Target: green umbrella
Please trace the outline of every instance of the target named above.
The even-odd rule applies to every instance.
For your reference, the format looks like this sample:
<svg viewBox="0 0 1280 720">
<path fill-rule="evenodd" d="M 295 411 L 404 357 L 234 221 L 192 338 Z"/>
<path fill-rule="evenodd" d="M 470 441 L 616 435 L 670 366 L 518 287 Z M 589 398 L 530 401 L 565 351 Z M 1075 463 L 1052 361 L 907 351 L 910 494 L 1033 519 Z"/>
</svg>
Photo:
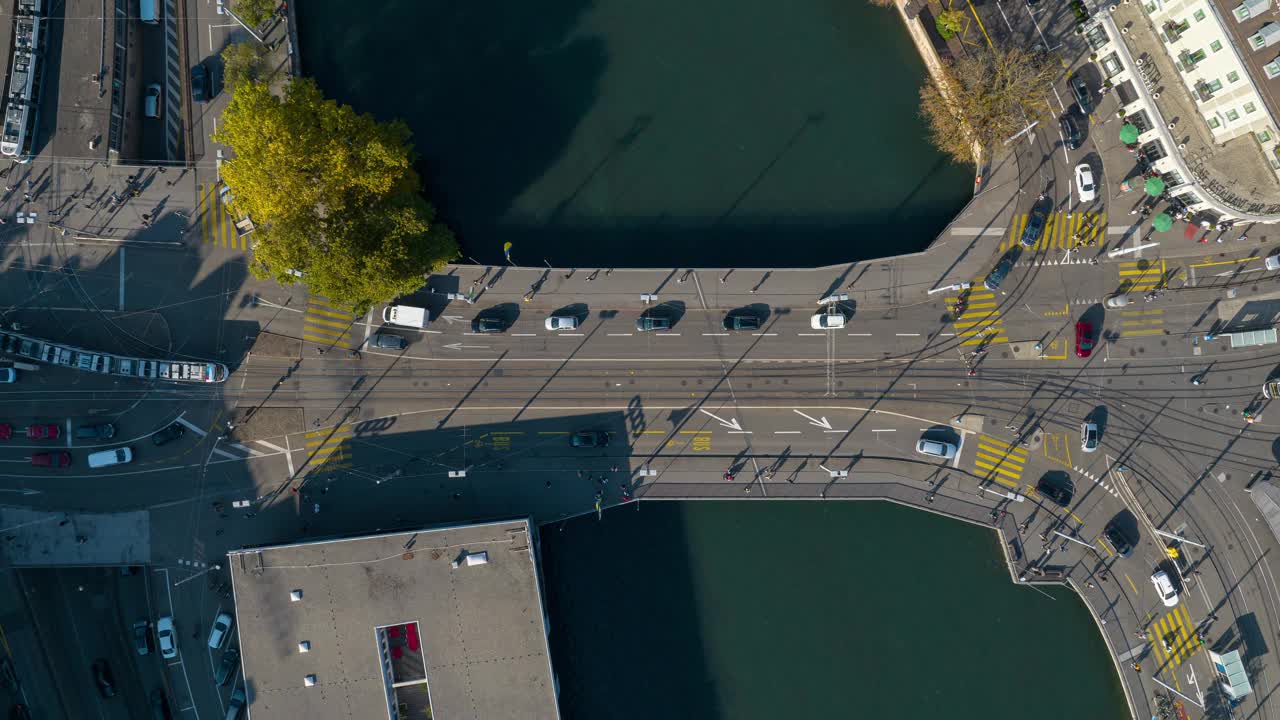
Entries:
<svg viewBox="0 0 1280 720">
<path fill-rule="evenodd" d="M 1163 194 L 1166 186 L 1165 181 L 1158 177 L 1154 177 L 1147 180 L 1145 186 L 1145 191 L 1150 195 L 1154 197 L 1158 197 Z"/>
<path fill-rule="evenodd" d="M 1127 145 L 1135 143 L 1140 133 L 1137 127 L 1131 124 L 1124 124 L 1120 130 L 1119 137 L 1121 142 Z"/>
<path fill-rule="evenodd" d="M 1156 231 L 1163 232 L 1168 231 L 1172 227 L 1173 219 L 1166 213 L 1161 213 L 1156 215 L 1152 219 L 1152 226 Z"/>
</svg>

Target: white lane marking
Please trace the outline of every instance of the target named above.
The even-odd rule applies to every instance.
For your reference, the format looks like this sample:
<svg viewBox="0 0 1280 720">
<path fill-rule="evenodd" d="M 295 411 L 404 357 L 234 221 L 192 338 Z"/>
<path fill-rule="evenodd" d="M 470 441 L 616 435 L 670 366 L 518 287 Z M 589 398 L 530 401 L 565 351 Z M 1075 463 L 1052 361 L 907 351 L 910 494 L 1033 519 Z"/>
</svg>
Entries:
<svg viewBox="0 0 1280 720">
<path fill-rule="evenodd" d="M 959 445 L 955 456 L 952 463 L 952 467 L 958 467 L 960 459 L 965 443 L 965 433 L 962 431 Z"/>
<path fill-rule="evenodd" d="M 703 336 L 727 336 L 730 334 L 728 333 L 702 333 Z"/>
<path fill-rule="evenodd" d="M 774 431 L 774 434 L 801 434 L 801 431 Z"/>
<path fill-rule="evenodd" d="M 954 337 L 956 333 L 940 333 L 939 337 Z"/>
<path fill-rule="evenodd" d="M 511 335 L 514 337 L 532 337 L 536 336 L 536 333 L 512 333 Z"/>
<path fill-rule="evenodd" d="M 798 336 L 810 336 L 825 337 L 827 333 L 797 333 Z"/>
<path fill-rule="evenodd" d="M 207 432 L 198 427 L 180 416 L 174 420 L 201 437 L 206 437 Z"/>
<path fill-rule="evenodd" d="M 268 448 L 275 451 L 283 453 L 288 451 L 286 449 L 277 445 L 271 443 L 264 440 L 257 440 L 253 441 Z"/>
<path fill-rule="evenodd" d="M 365 340 L 364 345 L 368 346 L 368 340 L 372 332 L 373 312 L 371 308 L 366 316 L 364 338 Z"/>
<path fill-rule="evenodd" d="M 659 332 L 653 334 L 657 337 L 677 337 L 681 336 L 681 333 Z"/>
<path fill-rule="evenodd" d="M 894 429 L 872 429 L 872 432 L 895 432 L 898 430 Z"/>
<path fill-rule="evenodd" d="M 581 333 L 560 333 L 554 336 L 558 337 L 582 337 L 585 335 Z"/>
<path fill-rule="evenodd" d="M 245 458 L 233 454 L 215 447 L 212 450 L 213 453 L 235 460 L 242 460 Z"/>
<path fill-rule="evenodd" d="M 292 457 L 292 453 L 289 441 L 289 436 L 285 434 L 284 439 L 286 446 L 285 456 L 290 480 L 295 476 L 295 469 Z"/>
<path fill-rule="evenodd" d="M 70 447 L 72 443 L 71 430 L 71 421 L 69 417 L 66 421 L 66 429 L 65 436 L 66 446 Z"/>
<path fill-rule="evenodd" d="M 849 432 L 848 430 L 838 429 L 833 429 L 829 430 L 825 430 L 822 432 L 827 433 L 845 433 Z"/>
<path fill-rule="evenodd" d="M 608 333 L 608 336 L 613 337 L 628 337 L 634 335 L 631 333 Z"/>
<path fill-rule="evenodd" d="M 870 333 L 848 333 L 847 335 L 851 337 L 869 337 L 873 335 Z"/>
<path fill-rule="evenodd" d="M 778 333 L 752 333 L 753 336 L 774 336 Z"/>
<path fill-rule="evenodd" d="M 896 336 L 901 337 L 916 337 L 920 336 L 920 333 L 896 333 Z"/>
<path fill-rule="evenodd" d="M 229 443 L 230 446 L 256 457 L 261 457 L 266 455 L 265 453 L 248 447 L 242 444 L 236 443 Z"/>
<path fill-rule="evenodd" d="M 126 248 L 122 245 L 119 249 L 119 295 L 118 300 L 119 306 L 119 310 L 124 311 L 125 295 L 125 282 L 126 278 L 125 271 L 126 264 L 125 259 L 125 252 Z"/>
<path fill-rule="evenodd" d="M 754 432 L 752 431 L 735 431 L 729 430 L 731 431 L 727 431 L 727 434 L 751 434 Z"/>
</svg>

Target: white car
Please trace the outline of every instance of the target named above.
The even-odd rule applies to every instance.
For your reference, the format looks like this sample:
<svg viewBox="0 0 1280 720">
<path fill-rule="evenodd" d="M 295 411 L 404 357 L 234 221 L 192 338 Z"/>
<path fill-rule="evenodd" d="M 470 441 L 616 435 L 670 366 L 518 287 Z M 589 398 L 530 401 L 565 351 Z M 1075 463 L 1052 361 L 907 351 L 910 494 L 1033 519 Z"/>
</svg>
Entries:
<svg viewBox="0 0 1280 720">
<path fill-rule="evenodd" d="M 176 645 L 176 641 L 173 618 L 170 615 L 159 618 L 155 626 L 158 643 L 161 655 L 166 659 L 171 659 L 176 657 L 178 653 Z"/>
<path fill-rule="evenodd" d="M 1081 427 L 1081 448 L 1083 452 L 1095 452 L 1099 445 L 1099 431 L 1096 423 L 1089 421 L 1084 421 Z"/>
<path fill-rule="evenodd" d="M 233 618 L 229 613 L 223 612 L 216 617 L 212 626 L 208 642 L 208 646 L 213 649 L 218 649 L 225 643 L 233 622 Z"/>
<path fill-rule="evenodd" d="M 829 309 L 816 314 L 811 317 L 811 329 L 820 330 L 841 329 L 845 327 L 845 318 L 844 314 L 834 309 Z"/>
<path fill-rule="evenodd" d="M 947 442 L 923 438 L 918 441 L 916 451 L 921 454 L 947 459 L 954 458 L 958 450 L 955 445 Z"/>
<path fill-rule="evenodd" d="M 573 330 L 578 328 L 579 325 L 577 316 L 553 315 L 546 318 L 545 323 L 545 328 L 552 331 L 561 330 Z"/>
<path fill-rule="evenodd" d="M 12 368 L 0 368 L 0 383 L 4 383 L 7 384 L 16 382 L 16 371 Z"/>
<path fill-rule="evenodd" d="M 1075 176 L 1078 193 L 1078 199 L 1080 203 L 1090 202 L 1096 199 L 1096 186 L 1091 167 L 1087 164 L 1082 164 L 1075 167 Z"/>
<path fill-rule="evenodd" d="M 1164 605 L 1171 608 L 1178 604 L 1178 595 L 1175 589 L 1172 581 L 1167 572 L 1160 570 L 1152 575 L 1151 579 L 1154 586 L 1161 598 Z"/>
</svg>

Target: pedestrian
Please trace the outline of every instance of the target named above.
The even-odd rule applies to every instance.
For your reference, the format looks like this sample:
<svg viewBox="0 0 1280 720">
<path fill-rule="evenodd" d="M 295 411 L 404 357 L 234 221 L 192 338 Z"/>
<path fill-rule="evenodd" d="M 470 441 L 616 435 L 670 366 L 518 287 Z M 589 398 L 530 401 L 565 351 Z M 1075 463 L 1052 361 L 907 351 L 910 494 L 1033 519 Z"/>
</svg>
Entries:
<svg viewBox="0 0 1280 720">
<path fill-rule="evenodd" d="M 1132 665 L 1133 669 L 1138 672 L 1141 672 L 1141 667 L 1140 663 L 1136 662 L 1135 661 Z"/>
<path fill-rule="evenodd" d="M 732 473 L 727 471 L 726 471 L 723 476 L 725 481 L 733 481 L 734 477 Z"/>
<path fill-rule="evenodd" d="M 932 504 L 935 500 L 935 494 L 931 492 L 926 495 L 926 501 Z"/>
<path fill-rule="evenodd" d="M 751 484 L 749 484 L 745 486 L 744 487 L 745 494 L 750 494 L 752 490 L 751 489 Z"/>
</svg>

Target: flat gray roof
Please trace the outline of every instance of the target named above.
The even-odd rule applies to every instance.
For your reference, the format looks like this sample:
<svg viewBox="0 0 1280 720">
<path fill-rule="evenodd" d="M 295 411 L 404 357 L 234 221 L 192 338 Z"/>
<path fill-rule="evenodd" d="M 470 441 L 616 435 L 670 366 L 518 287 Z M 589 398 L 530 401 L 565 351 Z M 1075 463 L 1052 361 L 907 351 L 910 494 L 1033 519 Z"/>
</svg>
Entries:
<svg viewBox="0 0 1280 720">
<path fill-rule="evenodd" d="M 369 720 L 388 717 L 389 676 L 411 681 L 414 668 L 424 665 L 433 717 L 558 718 L 541 591 L 529 521 L 518 520 L 250 549 L 228 553 L 250 719 Z M 423 684 L 404 686 L 400 701 L 415 709 L 426 701 Z M 488 563 L 452 568 L 452 561 L 484 551 Z M 310 642 L 309 652 L 299 652 L 299 642 Z M 303 679 L 314 674 L 315 685 L 307 688 Z M 294 590 L 303 592 L 300 601 L 290 600 Z"/>
</svg>

